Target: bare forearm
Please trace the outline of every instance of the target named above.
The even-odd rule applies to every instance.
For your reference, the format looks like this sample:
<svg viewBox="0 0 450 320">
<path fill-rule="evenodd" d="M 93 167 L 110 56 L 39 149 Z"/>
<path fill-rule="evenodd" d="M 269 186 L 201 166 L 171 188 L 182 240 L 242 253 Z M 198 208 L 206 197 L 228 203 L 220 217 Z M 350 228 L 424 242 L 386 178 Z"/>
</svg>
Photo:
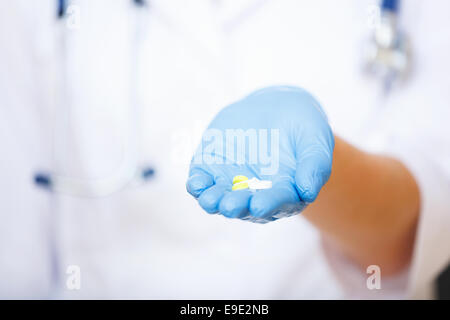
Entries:
<svg viewBox="0 0 450 320">
<path fill-rule="evenodd" d="M 325 239 L 363 266 L 374 264 L 379 265 L 385 274 L 394 273 L 402 269 L 410 261 L 419 209 L 419 190 L 413 177 L 402 163 L 394 159 L 365 153 L 336 137 L 336 143 L 333 158 L 333 165 L 331 177 L 320 193 L 317 199 L 305 212 L 306 218 L 319 228 Z"/>
</svg>

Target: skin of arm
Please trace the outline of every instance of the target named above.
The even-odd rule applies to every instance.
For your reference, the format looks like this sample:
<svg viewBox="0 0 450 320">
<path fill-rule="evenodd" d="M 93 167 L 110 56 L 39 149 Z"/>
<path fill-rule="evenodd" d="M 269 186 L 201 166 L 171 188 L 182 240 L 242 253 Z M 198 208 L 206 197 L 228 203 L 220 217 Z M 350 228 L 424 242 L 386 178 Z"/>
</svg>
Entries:
<svg viewBox="0 0 450 320">
<path fill-rule="evenodd" d="M 416 181 L 406 167 L 399 161 L 388 157 L 366 153 L 350 145 L 336 136 L 331 177 L 320 192 L 316 200 L 307 208 L 303 214 L 308 220 L 320 230 L 324 241 L 335 247 L 365 269 L 368 265 L 379 265 L 384 275 L 392 275 L 398 273 L 406 267 L 411 259 L 420 207 L 420 194 Z"/>
</svg>

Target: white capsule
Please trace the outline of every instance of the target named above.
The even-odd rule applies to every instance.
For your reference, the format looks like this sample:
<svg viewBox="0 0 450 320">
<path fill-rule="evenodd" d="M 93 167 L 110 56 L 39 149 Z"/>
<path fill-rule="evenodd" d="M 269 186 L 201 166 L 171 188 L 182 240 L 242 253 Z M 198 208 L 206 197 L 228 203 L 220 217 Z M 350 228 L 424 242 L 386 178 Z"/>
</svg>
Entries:
<svg viewBox="0 0 450 320">
<path fill-rule="evenodd" d="M 252 190 L 257 190 L 268 189 L 272 188 L 272 181 L 268 180 L 260 180 L 256 178 L 252 178 L 247 181 L 249 189 Z"/>
</svg>

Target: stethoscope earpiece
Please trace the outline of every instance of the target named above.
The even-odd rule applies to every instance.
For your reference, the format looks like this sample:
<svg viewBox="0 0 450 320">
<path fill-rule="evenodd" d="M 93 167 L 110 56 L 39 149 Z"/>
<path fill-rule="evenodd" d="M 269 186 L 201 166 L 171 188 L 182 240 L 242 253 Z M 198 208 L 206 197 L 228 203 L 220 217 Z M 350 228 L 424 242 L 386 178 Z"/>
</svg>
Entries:
<svg viewBox="0 0 450 320">
<path fill-rule="evenodd" d="M 367 73 L 377 78 L 381 79 L 383 86 L 382 86 L 384 93 L 388 93 L 392 86 L 392 84 L 398 80 L 405 80 L 409 74 L 411 61 L 411 48 L 409 39 L 405 33 L 401 32 L 398 27 L 398 15 L 400 8 L 400 0 L 382 0 L 380 3 L 380 17 L 375 27 L 373 37 L 365 49 L 365 68 Z"/>
</svg>

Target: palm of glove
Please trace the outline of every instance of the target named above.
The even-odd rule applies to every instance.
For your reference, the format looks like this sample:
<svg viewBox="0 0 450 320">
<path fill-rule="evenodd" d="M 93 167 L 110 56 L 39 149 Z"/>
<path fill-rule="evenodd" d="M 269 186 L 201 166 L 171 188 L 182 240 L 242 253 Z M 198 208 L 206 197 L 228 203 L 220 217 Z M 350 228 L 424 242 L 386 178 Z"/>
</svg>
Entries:
<svg viewBox="0 0 450 320">
<path fill-rule="evenodd" d="M 325 115 L 317 101 L 304 90 L 293 87 L 270 87 L 258 91 L 239 101 L 223 109 L 216 117 L 205 132 L 201 143 L 192 160 L 187 187 L 188 192 L 196 198 L 203 209 L 209 213 L 220 213 L 227 217 L 263 223 L 300 213 L 308 203 L 314 201 L 322 187 L 330 177 L 334 139 Z M 231 190 L 233 177 L 238 175 L 272 181 L 272 188 L 254 191 L 247 189 L 236 191 Z"/>
</svg>

